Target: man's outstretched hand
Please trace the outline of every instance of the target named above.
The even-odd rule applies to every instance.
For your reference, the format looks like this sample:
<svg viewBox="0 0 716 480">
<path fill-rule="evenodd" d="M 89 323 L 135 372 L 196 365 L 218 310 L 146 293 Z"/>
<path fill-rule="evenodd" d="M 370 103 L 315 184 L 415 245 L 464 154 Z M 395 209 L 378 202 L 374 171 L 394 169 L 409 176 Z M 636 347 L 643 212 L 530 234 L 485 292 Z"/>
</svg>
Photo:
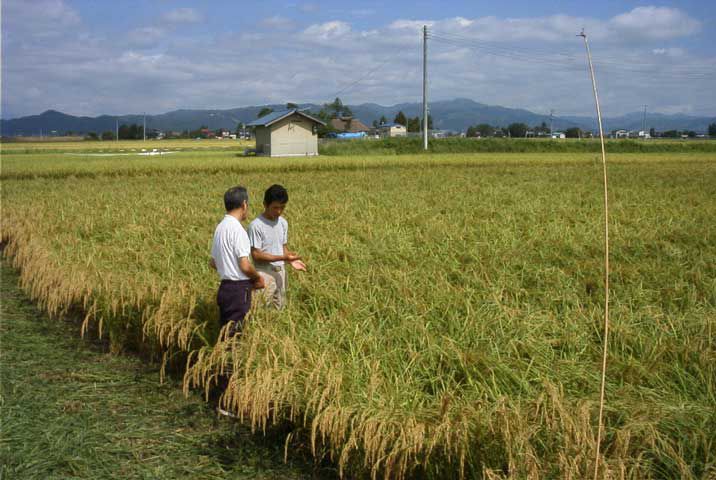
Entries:
<svg viewBox="0 0 716 480">
<path fill-rule="evenodd" d="M 296 270 L 303 271 L 307 271 L 306 264 L 299 259 L 298 259 L 290 262 L 289 262 L 292 267 Z"/>
</svg>

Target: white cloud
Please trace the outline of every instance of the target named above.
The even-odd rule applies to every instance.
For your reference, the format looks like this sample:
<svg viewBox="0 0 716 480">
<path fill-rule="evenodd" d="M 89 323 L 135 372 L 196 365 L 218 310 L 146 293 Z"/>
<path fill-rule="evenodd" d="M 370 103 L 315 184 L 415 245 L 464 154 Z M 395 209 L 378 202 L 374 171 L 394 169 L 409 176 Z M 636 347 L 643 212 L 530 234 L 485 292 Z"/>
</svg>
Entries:
<svg viewBox="0 0 716 480">
<path fill-rule="evenodd" d="M 346 22 L 335 20 L 337 21 L 331 21 L 320 24 L 315 24 L 308 27 L 303 31 L 304 38 L 313 39 L 321 41 L 330 41 L 335 40 L 348 34 L 351 32 L 351 26 Z"/>
<path fill-rule="evenodd" d="M 416 20 L 400 19 L 392 22 L 388 27 L 389 29 L 403 30 L 407 29 L 417 31 L 421 29 L 425 25 L 432 27 L 437 22 L 426 20 Z"/>
<path fill-rule="evenodd" d="M 626 36 L 653 39 L 665 39 L 686 36 L 699 32 L 701 28 L 701 22 L 688 16 L 683 12 L 675 8 L 647 6 L 635 8 L 629 12 L 615 16 L 610 22 L 615 32 Z"/>
<path fill-rule="evenodd" d="M 203 16 L 194 9 L 192 8 L 180 8 L 173 10 L 166 13 L 161 17 L 163 21 L 173 24 L 183 24 L 198 23 L 203 20 Z"/>
<path fill-rule="evenodd" d="M 675 57 L 680 57 L 686 55 L 686 51 L 684 49 L 675 47 L 668 48 L 657 48 L 651 50 L 654 55 L 662 56 Z"/>
</svg>

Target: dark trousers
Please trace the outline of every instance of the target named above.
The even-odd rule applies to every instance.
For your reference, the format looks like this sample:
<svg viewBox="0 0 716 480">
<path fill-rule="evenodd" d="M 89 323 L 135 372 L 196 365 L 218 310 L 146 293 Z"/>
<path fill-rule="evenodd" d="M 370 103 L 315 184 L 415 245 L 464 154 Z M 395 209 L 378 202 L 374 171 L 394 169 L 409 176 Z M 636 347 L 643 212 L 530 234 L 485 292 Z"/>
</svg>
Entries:
<svg viewBox="0 0 716 480">
<path fill-rule="evenodd" d="M 234 325 L 229 332 L 229 336 L 233 336 L 241 332 L 245 318 L 251 307 L 252 283 L 250 280 L 222 280 L 217 295 L 217 302 L 220 312 L 220 324 L 222 327 L 230 321 L 235 321 Z"/>
</svg>

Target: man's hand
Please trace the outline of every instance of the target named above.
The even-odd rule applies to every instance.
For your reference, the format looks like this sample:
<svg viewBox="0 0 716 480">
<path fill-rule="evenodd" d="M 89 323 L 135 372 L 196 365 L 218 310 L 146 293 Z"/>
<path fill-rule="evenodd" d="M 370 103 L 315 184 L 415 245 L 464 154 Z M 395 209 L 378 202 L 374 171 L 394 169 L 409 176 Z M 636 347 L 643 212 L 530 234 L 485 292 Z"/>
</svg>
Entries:
<svg viewBox="0 0 716 480">
<path fill-rule="evenodd" d="M 305 263 L 298 259 L 297 260 L 291 261 L 290 264 L 295 270 L 303 271 L 307 271 Z"/>
<path fill-rule="evenodd" d="M 213 256 L 210 260 L 209 265 L 212 269 L 217 270 L 216 264 L 214 259 Z"/>
<path fill-rule="evenodd" d="M 253 290 L 257 290 L 265 288 L 265 283 L 264 279 L 262 275 L 258 275 L 253 281 Z"/>
</svg>

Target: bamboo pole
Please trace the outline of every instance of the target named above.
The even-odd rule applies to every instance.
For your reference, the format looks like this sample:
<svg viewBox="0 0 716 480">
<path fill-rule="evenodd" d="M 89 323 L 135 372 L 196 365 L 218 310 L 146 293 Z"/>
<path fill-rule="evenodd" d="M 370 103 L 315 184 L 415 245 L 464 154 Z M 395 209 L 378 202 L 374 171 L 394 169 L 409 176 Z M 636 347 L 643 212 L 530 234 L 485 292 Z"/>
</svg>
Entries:
<svg viewBox="0 0 716 480">
<path fill-rule="evenodd" d="M 603 417 L 607 361 L 609 325 L 609 220 L 608 197 L 608 186 L 606 156 L 601 113 L 593 65 L 586 33 L 583 30 L 578 36 L 583 37 L 587 55 L 597 113 L 601 147 L 603 171 L 604 203 L 604 238 L 605 252 L 604 263 L 605 267 L 604 272 L 605 299 L 604 310 L 604 331 L 602 365 L 598 427 L 594 468 L 594 479 L 598 480 L 598 473 L 601 437 L 603 429 Z"/>
</svg>

